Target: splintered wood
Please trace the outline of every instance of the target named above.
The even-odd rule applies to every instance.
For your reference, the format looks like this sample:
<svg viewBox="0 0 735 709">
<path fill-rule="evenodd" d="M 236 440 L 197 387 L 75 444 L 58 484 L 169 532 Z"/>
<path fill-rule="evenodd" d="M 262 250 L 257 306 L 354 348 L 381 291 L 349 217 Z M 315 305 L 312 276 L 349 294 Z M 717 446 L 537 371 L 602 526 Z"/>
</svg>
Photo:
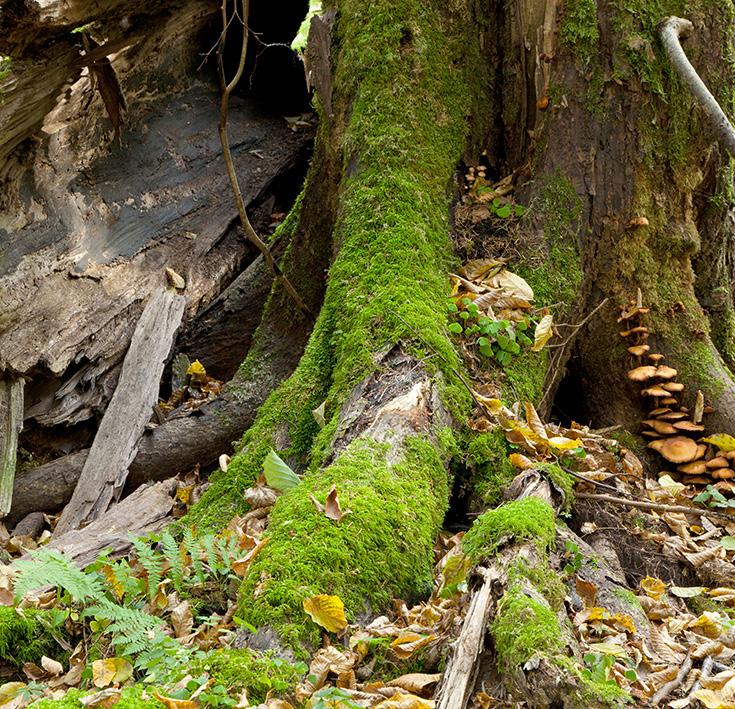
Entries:
<svg viewBox="0 0 735 709">
<path fill-rule="evenodd" d="M 0 510 L 0 518 L 4 518 L 9 512 L 11 507 L 15 474 L 18 436 L 23 426 L 24 379 L 20 378 L 12 378 L 6 379 L 0 378 L 0 446 Z"/>
<path fill-rule="evenodd" d="M 153 405 L 157 402 L 159 385 L 165 362 L 171 349 L 174 335 L 182 320 L 186 298 L 166 289 L 160 289 L 148 302 L 137 325 L 124 361 L 117 387 L 103 418 L 71 500 L 60 517 L 55 533 L 59 536 L 95 519 L 105 512 L 112 501 L 118 498 L 127 477 L 128 469 L 137 449 L 138 442 L 151 415 Z"/>
</svg>

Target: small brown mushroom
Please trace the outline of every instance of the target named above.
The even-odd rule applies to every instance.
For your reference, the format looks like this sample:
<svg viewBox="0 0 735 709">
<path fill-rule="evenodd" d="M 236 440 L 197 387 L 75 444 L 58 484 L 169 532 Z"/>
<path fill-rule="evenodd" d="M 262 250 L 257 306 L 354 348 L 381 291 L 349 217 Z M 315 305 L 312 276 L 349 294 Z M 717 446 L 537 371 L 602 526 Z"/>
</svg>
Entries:
<svg viewBox="0 0 735 709">
<path fill-rule="evenodd" d="M 672 435 L 677 433 L 677 429 L 671 424 L 667 422 L 654 419 L 649 419 L 642 422 L 645 425 L 659 433 L 665 435 Z"/>
<path fill-rule="evenodd" d="M 678 374 L 677 370 L 673 368 L 666 365 L 661 365 L 656 368 L 656 377 L 667 380 L 673 379 Z"/>
<path fill-rule="evenodd" d="M 660 453 L 663 448 L 666 439 L 661 439 L 657 440 L 654 440 L 648 443 L 647 447 L 652 449 Z"/>
<path fill-rule="evenodd" d="M 677 470 L 688 475 L 699 475 L 705 473 L 707 469 L 705 462 L 701 460 L 697 460 L 692 462 L 677 466 Z"/>
<path fill-rule="evenodd" d="M 670 406 L 677 405 L 679 401 L 675 398 L 670 396 L 657 403 L 659 403 L 666 406 Z"/>
<path fill-rule="evenodd" d="M 705 477 L 699 476 L 685 476 L 683 482 L 686 484 L 694 484 L 705 485 L 710 484 L 711 480 Z"/>
<path fill-rule="evenodd" d="M 706 462 L 706 467 L 710 469 L 715 469 L 719 468 L 728 467 L 728 460 L 722 456 L 718 456 Z"/>
<path fill-rule="evenodd" d="M 627 375 L 629 380 L 637 382 L 644 382 L 654 378 L 656 375 L 656 368 L 649 365 L 647 366 L 642 366 L 629 370 Z"/>
<path fill-rule="evenodd" d="M 650 346 L 645 344 L 641 344 L 643 345 L 638 345 L 632 346 L 628 348 L 628 352 L 634 356 L 640 357 L 650 350 Z"/>
<path fill-rule="evenodd" d="M 735 451 L 723 452 L 725 451 L 721 451 L 718 453 L 729 460 L 735 460 Z"/>
<path fill-rule="evenodd" d="M 705 431 L 705 427 L 700 424 L 696 424 L 690 421 L 687 420 L 683 421 L 674 422 L 673 427 L 677 430 L 689 433 L 700 433 Z"/>
<path fill-rule="evenodd" d="M 674 393 L 683 391 L 685 387 L 684 383 L 678 382 L 666 382 L 661 385 L 664 389 L 670 392 L 674 392 Z"/>
<path fill-rule="evenodd" d="M 641 432 L 641 435 L 648 438 L 655 439 L 662 438 L 662 435 L 652 430 L 645 430 Z"/>
<path fill-rule="evenodd" d="M 649 415 L 655 417 L 659 417 L 663 415 L 663 414 L 670 413 L 672 410 L 666 407 L 662 407 L 652 410 Z"/>
<path fill-rule="evenodd" d="M 642 390 L 641 394 L 645 396 L 660 397 L 669 397 L 669 392 L 665 389 L 658 385 L 656 385 Z"/>
<path fill-rule="evenodd" d="M 728 480 L 721 480 L 713 485 L 714 488 L 722 492 L 727 492 L 731 493 L 735 492 L 735 483 Z"/>
<path fill-rule="evenodd" d="M 687 418 L 687 413 L 682 411 L 675 411 L 668 410 L 668 412 L 655 417 L 661 420 L 670 421 L 678 421 Z M 653 415 L 653 412 L 650 414 Z"/>
<path fill-rule="evenodd" d="M 664 355 L 659 353 L 653 353 L 648 355 L 648 359 L 652 362 L 656 363 L 659 362 L 664 359 Z"/>
<path fill-rule="evenodd" d="M 697 446 L 697 455 L 695 459 L 703 458 L 705 455 L 707 450 L 707 446 L 706 444 L 698 443 Z"/>
<path fill-rule="evenodd" d="M 649 332 L 648 328 L 644 326 L 637 326 L 628 330 L 620 332 L 620 336 L 626 338 L 634 334 L 647 336 Z"/>
<path fill-rule="evenodd" d="M 722 480 L 726 480 L 730 479 L 735 478 L 735 471 L 730 468 L 720 468 L 711 471 L 711 474 L 714 479 Z"/>
<path fill-rule="evenodd" d="M 674 463 L 686 463 L 695 460 L 698 450 L 697 444 L 691 439 L 684 436 L 677 436 L 663 440 L 660 453 L 667 461 Z"/>
</svg>

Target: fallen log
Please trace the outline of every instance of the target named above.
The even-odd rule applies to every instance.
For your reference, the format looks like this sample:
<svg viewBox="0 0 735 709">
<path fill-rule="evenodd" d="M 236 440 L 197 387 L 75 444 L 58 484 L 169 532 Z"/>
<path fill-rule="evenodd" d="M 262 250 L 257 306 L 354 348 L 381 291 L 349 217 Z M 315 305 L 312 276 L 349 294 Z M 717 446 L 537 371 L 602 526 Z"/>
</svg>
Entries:
<svg viewBox="0 0 735 709">
<path fill-rule="evenodd" d="M 174 504 L 174 495 L 177 485 L 174 479 L 141 487 L 123 501 L 113 506 L 103 515 L 83 529 L 69 531 L 51 541 L 46 547 L 64 553 L 73 563 L 82 568 L 95 561 L 101 552 L 108 549 L 113 558 L 126 554 L 132 546 L 130 539 L 160 530 L 172 519 L 168 516 Z"/>
<path fill-rule="evenodd" d="M 0 378 L 0 442 L 1 446 L 0 451 L 0 518 L 4 518 L 11 509 L 16 464 L 18 436 L 23 426 L 24 379 L 19 377 L 12 377 L 5 379 Z"/>
<path fill-rule="evenodd" d="M 182 320 L 186 299 L 167 288 L 158 291 L 147 304 L 137 325 L 124 361 L 117 387 L 93 443 L 71 500 L 61 515 L 55 533 L 61 535 L 95 519 L 105 512 L 111 501 L 118 498 L 122 490 L 141 435 L 150 416 L 153 405 L 157 402 L 160 380 L 166 360 L 170 352 L 174 335 Z"/>
</svg>

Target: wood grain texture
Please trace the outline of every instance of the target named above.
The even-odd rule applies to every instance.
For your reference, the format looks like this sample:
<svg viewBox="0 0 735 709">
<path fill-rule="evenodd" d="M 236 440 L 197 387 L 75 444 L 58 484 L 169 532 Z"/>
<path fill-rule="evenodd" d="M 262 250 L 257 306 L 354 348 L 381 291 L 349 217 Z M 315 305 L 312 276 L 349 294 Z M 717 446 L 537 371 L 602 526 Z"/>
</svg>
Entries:
<svg viewBox="0 0 735 709">
<path fill-rule="evenodd" d="M 23 425 L 24 379 L 17 377 L 0 379 L 0 518 L 4 518 L 9 512 L 11 507 L 16 466 L 18 437 Z"/>
<path fill-rule="evenodd" d="M 139 440 L 151 415 L 152 406 L 157 402 L 159 386 L 164 366 L 172 346 L 174 335 L 182 320 L 186 299 L 168 289 L 160 288 L 149 300 L 137 325 L 124 361 L 117 387 L 99 428 L 71 500 L 62 513 L 55 534 L 61 535 L 95 519 L 105 512 L 110 503 L 119 496 L 127 477 L 129 466 L 135 455 Z"/>
</svg>

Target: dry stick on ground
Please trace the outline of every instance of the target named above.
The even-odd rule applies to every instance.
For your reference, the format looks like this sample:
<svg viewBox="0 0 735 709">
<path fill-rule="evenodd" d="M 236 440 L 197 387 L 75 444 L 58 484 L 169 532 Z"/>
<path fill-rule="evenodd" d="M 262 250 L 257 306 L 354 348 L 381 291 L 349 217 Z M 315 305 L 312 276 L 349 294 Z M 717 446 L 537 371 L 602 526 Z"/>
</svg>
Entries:
<svg viewBox="0 0 735 709">
<path fill-rule="evenodd" d="M 135 456 L 139 440 L 151 415 L 152 406 L 157 402 L 161 376 L 173 342 L 174 335 L 182 320 L 186 299 L 168 289 L 162 289 L 152 296 L 140 317 L 124 360 L 118 384 L 100 425 L 69 504 L 64 509 L 54 532 L 57 537 L 95 519 L 104 513 L 111 502 L 119 497 L 127 477 L 130 464 Z"/>
<path fill-rule="evenodd" d="M 702 509 L 680 505 L 670 505 L 662 503 L 657 503 L 640 500 L 629 499 L 602 494 L 575 492 L 575 498 L 594 500 L 655 511 L 692 514 L 699 516 L 713 516 L 722 517 L 732 521 L 735 519 L 735 514 L 730 514 L 712 509 Z"/>
<path fill-rule="evenodd" d="M 697 103 L 701 106 L 718 138 L 730 153 L 735 157 L 735 130 L 715 98 L 709 91 L 688 59 L 680 43 L 680 38 L 685 37 L 694 29 L 693 24 L 688 20 L 676 17 L 669 17 L 664 20 L 660 27 L 661 40 L 673 67 L 690 90 Z"/>
<path fill-rule="evenodd" d="M 691 670 L 693 662 L 690 651 L 687 655 L 676 677 L 671 681 L 662 686 L 653 697 L 651 701 L 652 705 L 657 706 L 682 684 Z"/>
<path fill-rule="evenodd" d="M 313 321 L 314 315 L 275 261 L 269 247 L 256 233 L 247 215 L 231 153 L 227 131 L 227 118 L 230 95 L 239 82 L 244 70 L 247 51 L 249 12 L 249 0 L 241 0 L 242 13 L 241 20 L 243 27 L 242 43 L 238 67 L 232 79 L 227 81 L 223 56 L 229 22 L 227 15 L 227 0 L 223 0 L 221 8 L 223 28 L 217 50 L 217 59 L 222 90 L 218 130 L 228 177 L 231 185 L 243 231 L 250 242 L 260 251 L 273 274 L 282 284 L 299 309 Z M 237 12 L 236 0 L 234 0 L 233 14 Z"/>
</svg>

